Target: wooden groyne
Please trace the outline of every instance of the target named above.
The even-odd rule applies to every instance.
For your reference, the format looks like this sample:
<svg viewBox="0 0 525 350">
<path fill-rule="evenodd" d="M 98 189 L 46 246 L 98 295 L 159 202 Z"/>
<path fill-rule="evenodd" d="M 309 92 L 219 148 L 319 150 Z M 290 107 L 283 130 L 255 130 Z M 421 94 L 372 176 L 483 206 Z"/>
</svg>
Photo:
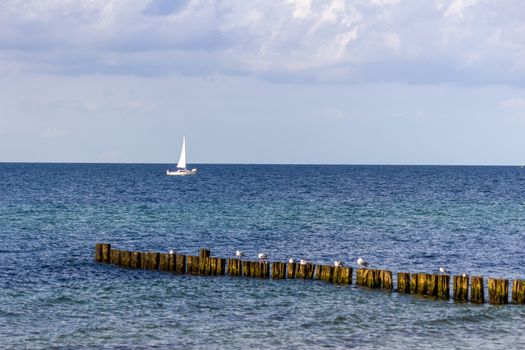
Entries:
<svg viewBox="0 0 525 350">
<path fill-rule="evenodd" d="M 112 248 L 110 243 L 97 243 L 95 249 L 95 261 L 101 263 L 107 263 L 127 268 L 155 270 L 168 272 L 176 274 L 188 274 L 206 276 L 219 276 L 246 277 L 266 279 L 299 279 L 308 280 L 315 279 L 341 285 L 353 285 L 353 268 L 347 266 L 317 265 L 312 263 L 278 262 L 269 262 L 265 260 L 253 261 L 243 259 L 212 257 L 209 249 L 201 248 L 198 255 L 185 255 L 174 252 L 168 253 L 131 251 Z M 484 278 L 480 276 L 457 275 L 401 272 L 397 272 L 397 289 L 394 288 L 393 273 L 388 270 L 365 268 L 356 269 L 355 285 L 362 287 L 415 295 L 426 298 L 449 300 L 451 292 L 450 286 L 452 281 L 452 297 L 455 302 L 470 302 L 476 304 L 485 304 L 485 293 Z M 508 279 L 488 278 L 488 304 L 500 305 L 509 303 L 509 289 L 510 283 Z M 525 280 L 512 280 L 512 294 L 510 299 L 513 304 L 525 305 Z"/>
</svg>

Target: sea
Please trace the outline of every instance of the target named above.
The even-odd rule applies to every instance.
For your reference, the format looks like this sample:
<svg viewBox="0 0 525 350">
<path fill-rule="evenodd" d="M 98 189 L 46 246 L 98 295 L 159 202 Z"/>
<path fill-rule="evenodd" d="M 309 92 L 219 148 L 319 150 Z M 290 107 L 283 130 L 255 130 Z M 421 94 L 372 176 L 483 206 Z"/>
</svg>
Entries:
<svg viewBox="0 0 525 350">
<path fill-rule="evenodd" d="M 202 277 L 122 268 L 93 261 L 96 242 L 106 242 L 119 249 L 166 252 L 171 249 L 183 254 L 197 255 L 200 248 L 210 248 L 212 256 L 233 257 L 237 249 L 244 251 L 247 259 L 255 259 L 259 252 L 267 253 L 272 261 L 287 261 L 290 257 L 331 265 L 335 259 L 355 268 L 357 257 L 363 257 L 372 267 L 401 272 L 435 272 L 443 265 L 453 273 L 513 279 L 525 277 L 525 169 L 520 167 L 462 166 L 269 165 L 198 164 L 198 175 L 182 177 L 165 176 L 167 164 L 78 164 L 0 163 L 0 349 L 438 349 L 525 349 L 525 306 L 513 305 L 497 306 L 443 301 L 352 286 L 339 286 L 315 280 L 270 280 L 234 277 Z"/>
</svg>

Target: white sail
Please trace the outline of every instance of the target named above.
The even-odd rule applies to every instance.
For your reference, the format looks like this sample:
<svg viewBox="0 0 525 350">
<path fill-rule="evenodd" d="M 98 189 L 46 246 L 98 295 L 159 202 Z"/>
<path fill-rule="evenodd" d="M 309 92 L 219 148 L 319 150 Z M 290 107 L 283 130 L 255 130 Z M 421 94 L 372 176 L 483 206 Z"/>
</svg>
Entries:
<svg viewBox="0 0 525 350">
<path fill-rule="evenodd" d="M 186 169 L 186 157 L 185 140 L 185 136 L 183 136 L 183 141 L 182 148 L 179 160 L 177 166 L 177 168 L 184 169 Z"/>
</svg>

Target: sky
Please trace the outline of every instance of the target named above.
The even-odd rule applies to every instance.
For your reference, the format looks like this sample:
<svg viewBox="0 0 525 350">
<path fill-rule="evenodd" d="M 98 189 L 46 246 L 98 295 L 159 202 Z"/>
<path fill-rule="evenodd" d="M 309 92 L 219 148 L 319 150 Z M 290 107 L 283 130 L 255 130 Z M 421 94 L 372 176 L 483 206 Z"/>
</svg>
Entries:
<svg viewBox="0 0 525 350">
<path fill-rule="evenodd" d="M 525 7 L 522 0 L 242 0 L 85 0 L 1 0 L 0 5 L 0 162 L 88 162 L 175 163 L 178 159 L 183 134 L 187 137 L 188 163 L 194 163 L 403 164 L 498 165 L 525 165 Z"/>
</svg>

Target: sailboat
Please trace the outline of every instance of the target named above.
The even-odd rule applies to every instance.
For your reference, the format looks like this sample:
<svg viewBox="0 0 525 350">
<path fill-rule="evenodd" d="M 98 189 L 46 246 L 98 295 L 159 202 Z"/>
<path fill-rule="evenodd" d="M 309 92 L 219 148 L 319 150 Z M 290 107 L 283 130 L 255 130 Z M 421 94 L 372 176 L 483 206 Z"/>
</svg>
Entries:
<svg viewBox="0 0 525 350">
<path fill-rule="evenodd" d="M 197 173 L 197 169 L 193 169 L 189 170 L 187 169 L 186 158 L 186 145 L 185 136 L 183 136 L 183 139 L 182 148 L 179 160 L 177 164 L 177 171 L 172 171 L 168 170 L 167 169 L 166 174 L 170 176 L 182 176 L 195 174 Z"/>
</svg>

